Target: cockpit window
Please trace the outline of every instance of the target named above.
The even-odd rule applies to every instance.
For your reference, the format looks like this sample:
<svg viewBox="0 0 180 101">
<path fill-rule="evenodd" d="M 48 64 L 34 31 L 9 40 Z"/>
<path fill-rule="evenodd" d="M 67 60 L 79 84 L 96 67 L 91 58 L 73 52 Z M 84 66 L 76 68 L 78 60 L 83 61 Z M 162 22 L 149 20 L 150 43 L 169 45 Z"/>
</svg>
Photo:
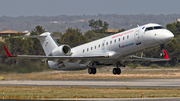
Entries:
<svg viewBox="0 0 180 101">
<path fill-rule="evenodd" d="M 153 27 L 149 27 L 144 30 L 146 31 L 153 30 Z"/>
<path fill-rule="evenodd" d="M 165 29 L 161 26 L 157 26 L 153 27 L 149 27 L 144 30 L 147 31 L 148 31 L 156 29 Z"/>
<path fill-rule="evenodd" d="M 157 26 L 155 27 L 153 28 L 155 29 L 165 29 L 161 26 Z"/>
</svg>

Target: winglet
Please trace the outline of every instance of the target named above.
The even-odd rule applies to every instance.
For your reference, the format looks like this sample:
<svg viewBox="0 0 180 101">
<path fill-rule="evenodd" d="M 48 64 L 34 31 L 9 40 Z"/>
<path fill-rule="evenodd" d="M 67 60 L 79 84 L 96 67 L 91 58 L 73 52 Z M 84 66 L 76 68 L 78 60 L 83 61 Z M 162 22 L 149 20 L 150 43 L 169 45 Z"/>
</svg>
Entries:
<svg viewBox="0 0 180 101">
<path fill-rule="evenodd" d="M 10 57 L 16 57 L 18 55 L 15 56 L 10 54 L 10 53 L 4 44 L 4 48 L 7 56 Z"/>
<path fill-rule="evenodd" d="M 164 48 L 165 58 L 166 59 L 170 59 L 165 49 Z"/>
</svg>

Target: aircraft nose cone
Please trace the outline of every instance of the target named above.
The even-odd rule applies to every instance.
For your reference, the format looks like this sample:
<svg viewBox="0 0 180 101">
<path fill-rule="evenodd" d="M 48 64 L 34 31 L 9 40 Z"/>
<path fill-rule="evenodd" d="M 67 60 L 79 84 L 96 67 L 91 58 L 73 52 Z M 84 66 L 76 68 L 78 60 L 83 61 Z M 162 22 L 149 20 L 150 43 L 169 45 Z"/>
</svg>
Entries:
<svg viewBox="0 0 180 101">
<path fill-rule="evenodd" d="M 164 42 L 167 43 L 171 42 L 173 40 L 174 36 L 174 34 L 168 30 L 167 30 L 165 34 Z"/>
<path fill-rule="evenodd" d="M 166 35 L 166 38 L 170 40 L 170 41 L 173 40 L 174 36 L 174 34 L 173 33 L 169 31 Z"/>
<path fill-rule="evenodd" d="M 164 30 L 160 32 L 156 35 L 158 36 L 154 38 L 156 38 L 156 42 L 157 41 L 161 44 L 166 44 L 172 41 L 174 37 L 174 34 L 168 30 Z"/>
</svg>

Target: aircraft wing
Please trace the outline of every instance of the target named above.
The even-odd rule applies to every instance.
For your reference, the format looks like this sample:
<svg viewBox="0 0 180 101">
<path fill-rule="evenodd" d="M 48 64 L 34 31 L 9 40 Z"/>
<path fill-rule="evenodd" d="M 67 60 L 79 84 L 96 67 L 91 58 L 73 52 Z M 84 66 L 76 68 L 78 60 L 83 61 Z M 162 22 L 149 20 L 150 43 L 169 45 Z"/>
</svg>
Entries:
<svg viewBox="0 0 180 101">
<path fill-rule="evenodd" d="M 27 58 L 34 59 L 38 59 L 47 60 L 45 59 L 55 61 L 62 61 L 60 62 L 65 61 L 71 60 L 71 61 L 76 60 L 80 60 L 83 61 L 81 60 L 85 61 L 84 60 L 88 61 L 97 60 L 108 58 L 109 58 L 109 56 L 104 54 L 99 54 L 93 55 L 87 56 L 89 55 L 85 56 L 49 56 L 35 55 L 11 55 L 7 48 L 6 47 L 5 45 L 4 48 L 7 56 L 9 57 L 16 58 Z"/>
<path fill-rule="evenodd" d="M 50 56 L 34 55 L 11 55 L 9 51 L 7 49 L 5 45 L 4 47 L 5 51 L 7 56 L 9 57 L 20 58 L 27 58 L 34 59 L 49 60 L 60 62 L 65 62 L 69 61 L 78 63 L 82 62 L 80 63 L 85 63 L 87 64 L 91 62 L 92 61 L 98 61 L 102 60 L 100 61 L 107 60 L 112 60 L 111 57 L 110 59 L 108 54 L 99 54 L 87 56 Z M 122 63 L 126 62 L 130 63 L 128 62 L 143 62 L 158 61 L 166 61 L 170 60 L 165 50 L 164 49 L 165 54 L 165 58 L 152 58 L 140 57 L 133 55 L 130 56 L 120 60 Z M 78 61 L 80 62 L 77 62 Z"/>
<path fill-rule="evenodd" d="M 144 57 L 140 57 L 133 55 L 130 56 L 120 61 L 123 62 L 144 62 L 157 61 L 169 61 L 170 59 L 166 51 L 167 50 L 164 50 L 165 56 L 164 58 L 150 58 Z"/>
</svg>

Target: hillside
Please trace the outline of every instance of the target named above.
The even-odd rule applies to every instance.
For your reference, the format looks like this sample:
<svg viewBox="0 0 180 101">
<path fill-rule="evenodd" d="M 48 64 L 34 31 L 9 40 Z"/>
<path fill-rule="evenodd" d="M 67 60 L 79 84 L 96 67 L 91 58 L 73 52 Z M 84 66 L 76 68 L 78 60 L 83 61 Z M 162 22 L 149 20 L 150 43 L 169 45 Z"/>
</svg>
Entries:
<svg viewBox="0 0 180 101">
<path fill-rule="evenodd" d="M 65 15 L 53 16 L 45 17 L 47 16 L 31 16 L 23 17 L 25 16 L 15 17 L 10 17 L 4 16 L 0 17 L 0 31 L 7 30 L 11 29 L 12 30 L 22 31 L 27 30 L 31 31 L 34 27 L 38 25 L 43 26 L 47 31 L 54 32 L 59 31 L 57 32 L 62 32 L 64 33 L 66 28 L 70 27 L 75 28 L 80 28 L 83 33 L 91 28 L 88 25 L 88 21 L 92 19 L 96 19 L 94 20 L 100 19 L 109 23 L 109 28 L 119 29 L 126 28 L 124 29 L 129 29 L 137 26 L 138 25 L 142 25 L 148 23 L 157 23 L 163 25 L 165 28 L 167 24 L 175 22 L 176 22 L 177 18 L 180 18 L 180 14 L 162 15 L 164 14 L 156 15 L 147 15 L 143 14 L 133 15 L 124 15 L 110 14 L 102 15 L 104 14 L 100 14 L 96 15 L 87 15 L 77 16 L 79 15 L 69 16 Z"/>
</svg>

